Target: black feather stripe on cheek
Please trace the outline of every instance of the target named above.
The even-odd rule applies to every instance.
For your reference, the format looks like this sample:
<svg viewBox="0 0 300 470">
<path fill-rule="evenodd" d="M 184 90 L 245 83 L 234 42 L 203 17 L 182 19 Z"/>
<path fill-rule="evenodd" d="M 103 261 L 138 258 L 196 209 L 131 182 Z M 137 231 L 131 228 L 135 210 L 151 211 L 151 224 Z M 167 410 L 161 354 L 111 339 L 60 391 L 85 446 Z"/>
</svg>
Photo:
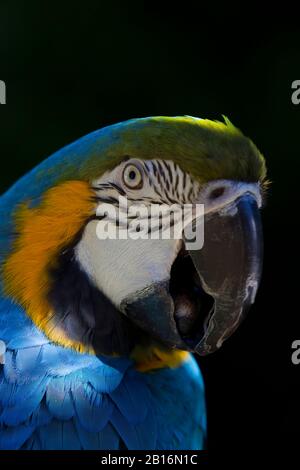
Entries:
<svg viewBox="0 0 300 470">
<path fill-rule="evenodd" d="M 92 282 L 87 275 L 80 267 L 71 248 L 60 255 L 56 267 L 51 269 L 50 273 L 51 279 L 51 288 L 47 298 L 54 312 L 53 321 L 56 326 L 63 330 L 67 337 L 95 350 L 96 354 L 113 355 L 111 354 L 128 355 L 135 345 L 135 339 L 141 337 L 141 331 L 137 332 L 135 327 L 111 302 Z"/>
</svg>

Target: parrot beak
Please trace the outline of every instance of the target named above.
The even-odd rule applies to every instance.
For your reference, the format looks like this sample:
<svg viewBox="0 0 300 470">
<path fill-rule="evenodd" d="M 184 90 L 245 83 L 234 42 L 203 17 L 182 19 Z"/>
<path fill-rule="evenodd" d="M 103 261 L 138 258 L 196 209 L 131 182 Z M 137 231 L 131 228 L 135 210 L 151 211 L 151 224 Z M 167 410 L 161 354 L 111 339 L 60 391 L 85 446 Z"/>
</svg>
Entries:
<svg viewBox="0 0 300 470">
<path fill-rule="evenodd" d="M 262 230 L 259 210 L 255 197 L 247 192 L 225 207 L 207 214 L 204 219 L 204 246 L 200 249 L 186 249 L 187 243 L 183 243 L 183 247 L 172 266 L 170 280 L 152 285 L 124 300 L 122 310 L 131 320 L 154 337 L 170 347 L 192 351 L 204 356 L 219 349 L 224 341 L 236 330 L 254 301 L 261 275 L 262 265 Z"/>
<path fill-rule="evenodd" d="M 199 276 L 201 285 L 206 294 L 212 297 L 213 305 L 204 322 L 204 334 L 198 343 L 193 350 L 202 356 L 213 352 L 220 348 L 222 344 L 237 328 L 244 318 L 254 301 L 261 276 L 263 251 L 262 232 L 260 215 L 256 200 L 251 194 L 246 194 L 235 201 L 226 212 L 213 213 L 206 216 L 204 228 L 204 247 L 198 251 L 190 251 L 189 253 Z"/>
</svg>

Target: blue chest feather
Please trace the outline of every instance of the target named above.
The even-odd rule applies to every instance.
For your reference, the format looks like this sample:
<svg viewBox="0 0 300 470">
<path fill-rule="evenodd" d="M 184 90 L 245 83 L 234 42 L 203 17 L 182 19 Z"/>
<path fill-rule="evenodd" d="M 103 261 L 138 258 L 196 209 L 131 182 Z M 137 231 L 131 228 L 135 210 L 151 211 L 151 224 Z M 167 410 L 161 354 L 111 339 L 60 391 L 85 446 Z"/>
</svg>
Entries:
<svg viewBox="0 0 300 470">
<path fill-rule="evenodd" d="M 0 304 L 0 339 L 4 341 L 7 347 L 4 365 L 0 366 L 0 449 L 97 449 L 112 450 L 121 448 L 136 449 L 202 449 L 204 444 L 206 423 L 203 380 L 195 360 L 191 357 L 177 369 L 163 369 L 147 373 L 136 372 L 130 359 L 99 357 L 78 353 L 51 343 L 32 323 L 20 308 L 15 305 L 8 299 L 3 299 Z"/>
</svg>

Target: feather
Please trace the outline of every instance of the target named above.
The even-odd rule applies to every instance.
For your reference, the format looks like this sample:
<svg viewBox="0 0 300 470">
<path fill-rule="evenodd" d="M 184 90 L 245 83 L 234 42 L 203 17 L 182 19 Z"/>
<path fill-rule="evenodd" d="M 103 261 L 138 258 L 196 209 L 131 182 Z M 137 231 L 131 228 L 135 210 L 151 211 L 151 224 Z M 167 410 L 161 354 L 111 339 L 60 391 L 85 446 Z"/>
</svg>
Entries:
<svg viewBox="0 0 300 470">
<path fill-rule="evenodd" d="M 206 441 L 206 429 L 196 425 L 195 428 L 194 435 L 193 433 L 193 438 L 191 439 L 190 450 L 192 450 L 205 449 Z"/>
<path fill-rule="evenodd" d="M 116 407 L 111 417 L 111 421 L 116 430 L 119 434 L 129 450 L 152 450 L 156 448 L 157 436 L 157 423 L 152 411 L 149 410 L 143 422 L 137 424 L 133 424 L 126 419 L 120 412 Z"/>
<path fill-rule="evenodd" d="M 82 427 L 78 419 L 75 419 L 75 424 L 79 440 L 80 440 L 81 445 L 84 450 L 94 450 L 99 449 L 99 433 L 97 432 L 91 432 L 87 431 L 84 427 Z"/>
<path fill-rule="evenodd" d="M 41 347 L 36 347 L 12 351 L 7 349 L 6 360 L 4 367 L 4 374 L 8 383 L 15 383 L 19 385 L 26 385 L 32 383 L 34 388 L 35 382 L 40 382 L 47 372 L 47 368 L 46 364 L 41 362 Z"/>
<path fill-rule="evenodd" d="M 88 432 L 97 432 L 102 430 L 107 423 L 113 411 L 113 405 L 108 395 L 99 393 L 95 396 L 92 396 L 90 389 L 85 389 L 82 385 L 77 387 L 77 389 L 72 391 L 72 396 L 73 398 L 77 416 L 80 423 Z"/>
<path fill-rule="evenodd" d="M 48 373 L 57 376 L 65 376 L 72 373 L 77 371 L 81 371 L 85 367 L 97 367 L 99 364 L 99 360 L 95 356 L 84 354 L 77 353 L 76 351 L 67 348 L 63 348 L 52 343 L 44 345 L 42 349 L 43 357 L 43 362 L 47 367 Z"/>
<path fill-rule="evenodd" d="M 116 431 L 110 422 L 109 422 L 103 430 L 98 433 L 99 439 L 99 450 L 118 450 L 120 445 L 120 436 Z"/>
<path fill-rule="evenodd" d="M 46 388 L 47 383 L 47 379 L 44 379 L 38 384 L 34 387 L 32 385 L 32 389 L 28 395 L 18 393 L 18 400 L 13 401 L 13 406 L 6 406 L 3 410 L 0 416 L 0 422 L 10 426 L 16 426 L 25 421 L 37 410 L 44 395 Z M 25 390 L 21 387 L 20 387 L 20 392 Z M 17 398 L 15 394 L 14 399 Z"/>
<path fill-rule="evenodd" d="M 11 338 L 8 342 L 7 347 L 12 350 L 17 349 L 21 349 L 31 347 L 41 346 L 50 342 L 41 332 L 34 328 L 28 328 L 25 330 L 23 330 L 21 335 L 17 335 Z M 26 332 L 27 330 L 27 334 L 25 334 Z"/>
<path fill-rule="evenodd" d="M 92 432 L 89 432 L 81 426 L 78 420 L 76 418 L 75 423 L 76 427 L 78 436 L 82 446 L 86 450 L 119 450 L 120 437 L 115 430 L 111 424 L 109 423 L 100 431 L 96 433 Z"/>
<path fill-rule="evenodd" d="M 41 360 L 42 355 L 41 352 L 41 347 L 37 346 L 38 347 L 30 347 L 23 349 L 18 349 L 16 353 L 16 366 L 17 370 L 22 371 L 22 374 L 26 373 L 26 370 L 34 369 L 38 368 Z"/>
<path fill-rule="evenodd" d="M 38 393 L 42 396 L 48 381 L 47 377 L 39 377 L 39 379 L 33 382 L 28 381 L 19 383 L 17 382 L 9 383 L 3 376 L 0 380 L 0 402 L 4 406 L 12 407 L 17 405 L 27 400 L 31 396 Z"/>
<path fill-rule="evenodd" d="M 73 421 L 71 421 L 73 420 L 62 423 L 63 445 L 63 449 L 66 450 L 79 450 L 82 448 L 81 445 L 76 428 Z"/>
<path fill-rule="evenodd" d="M 63 450 L 62 427 L 62 423 L 53 419 L 49 424 L 39 427 L 37 431 L 37 434 L 41 444 L 41 449 L 46 450 Z"/>
<path fill-rule="evenodd" d="M 21 448 L 21 450 L 42 450 L 41 444 L 38 433 L 34 432 L 29 439 L 25 442 Z"/>
<path fill-rule="evenodd" d="M 83 379 L 90 383 L 97 392 L 109 393 L 116 389 L 119 385 L 123 378 L 124 372 L 130 363 L 127 360 L 125 365 L 119 369 L 104 364 L 99 367 L 98 366 L 96 370 L 92 370 L 87 368 L 82 371 L 82 375 Z"/>
<path fill-rule="evenodd" d="M 158 435 L 159 449 L 163 450 L 190 449 L 192 445 L 199 449 L 203 448 L 202 444 L 205 440 L 206 432 L 206 417 L 203 381 L 198 367 L 194 358 L 190 355 L 180 368 L 174 369 L 164 369 L 157 371 L 155 381 L 150 374 L 146 375 L 152 398 L 154 402 L 152 406 L 153 411 L 156 415 L 158 423 Z M 170 399 L 170 397 L 177 397 L 177 399 Z M 197 441 L 200 435 L 201 439 Z"/>
<path fill-rule="evenodd" d="M 46 400 L 47 406 L 50 412 L 55 418 L 63 420 L 68 420 L 72 418 L 75 412 L 74 409 L 70 391 L 66 386 L 64 378 L 55 378 L 51 380 L 47 387 L 46 396 Z"/>
<path fill-rule="evenodd" d="M 80 450 L 81 446 L 76 429 L 75 428 L 72 420 L 64 422 L 61 422 L 54 419 L 53 421 L 46 426 L 39 427 L 38 434 L 41 444 L 41 448 L 44 450 Z"/>
<path fill-rule="evenodd" d="M 121 412 L 129 422 L 136 424 L 144 421 L 149 407 L 150 397 L 149 390 L 141 374 L 136 373 L 134 374 L 131 373 L 125 377 L 118 387 L 110 394 L 112 399 L 116 404 Z"/>
<path fill-rule="evenodd" d="M 15 356 L 16 354 L 9 350 L 6 351 L 5 361 L 4 368 L 3 366 L 4 375 L 7 381 L 11 383 L 16 382 L 17 382 L 18 378 L 20 374 L 16 368 L 15 361 Z"/>
<path fill-rule="evenodd" d="M 28 420 L 28 424 L 33 425 L 36 427 L 42 426 L 48 424 L 53 418 L 53 417 L 47 408 L 46 404 L 45 403 L 45 399 L 43 399 L 39 406 L 33 413 Z"/>
<path fill-rule="evenodd" d="M 34 427 L 29 425 L 21 425 L 13 427 L 0 427 L 0 449 L 11 450 L 19 449 L 24 443 L 31 435 L 34 430 Z"/>
</svg>

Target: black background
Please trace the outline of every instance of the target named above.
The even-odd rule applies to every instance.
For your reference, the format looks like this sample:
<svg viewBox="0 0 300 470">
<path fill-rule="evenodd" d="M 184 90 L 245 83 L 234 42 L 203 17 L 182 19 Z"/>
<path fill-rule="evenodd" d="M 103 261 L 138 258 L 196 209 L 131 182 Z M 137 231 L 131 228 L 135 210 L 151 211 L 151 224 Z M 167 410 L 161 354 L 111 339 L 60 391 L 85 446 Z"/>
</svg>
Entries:
<svg viewBox="0 0 300 470">
<path fill-rule="evenodd" d="M 300 107 L 291 103 L 291 82 L 300 78 L 300 17 L 291 9 L 284 12 L 273 5 L 266 14 L 243 3 L 233 11 L 215 3 L 209 9 L 199 2 L 178 3 L 135 1 L 38 2 L 2 1 L 0 5 L 0 78 L 7 84 L 7 104 L 0 107 L 0 184 L 2 192 L 25 172 L 54 151 L 94 129 L 129 118 L 153 115 L 191 115 L 220 120 L 223 113 L 254 140 L 266 157 L 269 177 L 273 181 L 263 216 L 265 236 L 265 262 L 263 279 L 256 302 L 244 324 L 219 352 L 200 361 L 206 384 L 209 426 L 208 449 L 215 450 L 225 446 L 230 450 L 246 446 L 250 449 L 271 443 L 275 452 L 277 447 L 286 443 L 297 446 L 300 422 L 300 366 L 291 364 L 292 340 L 300 339 L 298 297 L 298 216 Z"/>
</svg>

